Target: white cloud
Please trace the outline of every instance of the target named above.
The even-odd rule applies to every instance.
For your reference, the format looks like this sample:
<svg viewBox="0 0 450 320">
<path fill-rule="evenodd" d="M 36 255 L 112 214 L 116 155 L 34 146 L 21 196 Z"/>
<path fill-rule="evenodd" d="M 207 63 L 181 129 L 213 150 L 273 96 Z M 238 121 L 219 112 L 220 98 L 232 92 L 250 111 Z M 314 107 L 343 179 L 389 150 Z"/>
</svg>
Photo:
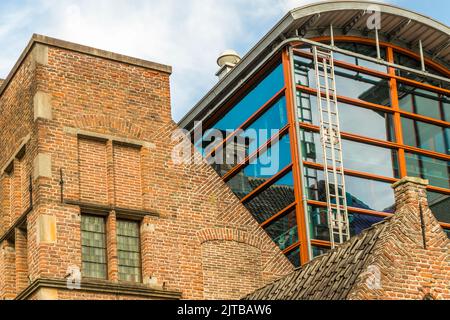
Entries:
<svg viewBox="0 0 450 320">
<path fill-rule="evenodd" d="M 172 65 L 174 69 L 172 84 L 173 115 L 176 120 L 180 119 L 214 84 L 217 80 L 214 74 L 217 69 L 215 62 L 220 52 L 228 48 L 236 49 L 244 55 L 288 10 L 313 1 L 307 0 L 168 0 L 162 1 L 150 0 L 21 0 L 22 5 L 14 5 L 15 1 L 3 0 L 0 6 L 0 46 L 10 48 L 0 52 L 0 77 L 5 77 L 29 39 L 32 33 L 40 33 L 70 41 Z M 9 3 L 9 10 L 1 10 L 5 3 Z"/>
</svg>

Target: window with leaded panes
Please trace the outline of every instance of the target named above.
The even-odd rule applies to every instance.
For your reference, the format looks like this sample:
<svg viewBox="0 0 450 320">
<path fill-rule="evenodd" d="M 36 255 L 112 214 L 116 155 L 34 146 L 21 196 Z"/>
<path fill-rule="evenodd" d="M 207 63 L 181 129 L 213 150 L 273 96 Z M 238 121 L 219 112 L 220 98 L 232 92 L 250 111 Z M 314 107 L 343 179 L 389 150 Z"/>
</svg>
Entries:
<svg viewBox="0 0 450 320">
<path fill-rule="evenodd" d="M 141 282 L 140 240 L 139 231 L 139 223 L 134 221 L 118 220 L 117 223 L 117 240 L 118 256 L 119 274 L 119 278 L 121 281 L 134 282 Z"/>
<path fill-rule="evenodd" d="M 103 279 L 107 279 L 107 263 L 106 240 L 106 233 L 105 220 L 103 217 L 99 217 L 86 215 L 82 215 L 81 220 L 82 253 L 82 276 L 90 278 Z"/>
</svg>

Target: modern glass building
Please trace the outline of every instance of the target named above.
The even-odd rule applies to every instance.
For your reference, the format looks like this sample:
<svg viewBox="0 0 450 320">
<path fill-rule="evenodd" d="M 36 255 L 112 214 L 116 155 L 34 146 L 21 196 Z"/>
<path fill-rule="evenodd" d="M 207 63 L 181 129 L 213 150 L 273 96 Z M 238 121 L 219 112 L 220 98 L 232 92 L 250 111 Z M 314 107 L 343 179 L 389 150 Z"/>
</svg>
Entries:
<svg viewBox="0 0 450 320">
<path fill-rule="evenodd" d="M 351 236 L 394 214 L 394 196 L 391 185 L 404 176 L 420 177 L 429 180 L 429 203 L 435 215 L 450 235 L 450 81 L 449 77 L 450 49 L 450 27 L 425 16 L 393 6 L 355 1 L 329 1 L 292 10 L 181 120 L 180 126 L 193 132 L 201 120 L 205 135 L 193 141 L 207 159 L 212 159 L 222 150 L 230 147 L 245 151 L 244 155 L 224 165 L 212 164 L 218 173 L 293 263 L 298 266 L 331 249 L 328 215 L 329 201 L 326 194 L 335 192 L 331 186 L 327 189 L 321 134 L 324 124 L 320 119 L 319 97 L 327 96 L 318 84 L 313 49 L 332 52 L 336 89 L 340 143 L 345 177 L 345 197 Z M 279 163 L 269 170 L 268 155 L 280 153 Z M 217 129 L 227 137 L 223 141 L 206 129 Z M 381 24 L 372 29 L 369 22 L 379 18 Z M 318 66 L 319 73 L 325 70 Z"/>
</svg>

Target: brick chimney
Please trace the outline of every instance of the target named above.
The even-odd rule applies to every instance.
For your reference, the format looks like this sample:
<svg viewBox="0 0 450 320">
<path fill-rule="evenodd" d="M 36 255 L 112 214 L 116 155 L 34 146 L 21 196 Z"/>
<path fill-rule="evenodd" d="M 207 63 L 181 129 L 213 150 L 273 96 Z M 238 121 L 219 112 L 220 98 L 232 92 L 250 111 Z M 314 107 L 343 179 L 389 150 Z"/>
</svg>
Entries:
<svg viewBox="0 0 450 320">
<path fill-rule="evenodd" d="M 397 212 L 407 205 L 409 206 L 413 206 L 419 209 L 419 203 L 421 203 L 423 208 L 428 208 L 428 204 L 427 193 L 426 187 L 429 185 L 429 181 L 418 178 L 406 177 L 391 186 L 394 189 L 396 202 L 396 210 Z"/>
<path fill-rule="evenodd" d="M 364 276 L 349 296 L 352 299 L 411 299 L 415 300 L 432 299 L 450 299 L 450 241 L 428 206 L 426 189 L 428 181 L 416 178 L 406 177 L 392 186 L 395 191 L 396 201 L 396 214 L 385 223 L 381 236 L 371 251 L 367 265 L 380 271 L 380 287 L 374 289 L 367 286 L 367 277 Z"/>
</svg>

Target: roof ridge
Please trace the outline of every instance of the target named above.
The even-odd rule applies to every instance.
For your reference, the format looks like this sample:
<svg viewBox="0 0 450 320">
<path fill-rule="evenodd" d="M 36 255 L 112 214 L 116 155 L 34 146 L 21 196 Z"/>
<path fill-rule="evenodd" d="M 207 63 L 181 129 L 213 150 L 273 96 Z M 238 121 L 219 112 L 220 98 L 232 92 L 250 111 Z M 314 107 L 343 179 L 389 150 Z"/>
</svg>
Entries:
<svg viewBox="0 0 450 320">
<path fill-rule="evenodd" d="M 285 299 L 290 295 L 295 295 L 296 298 L 304 299 L 333 297 L 346 296 L 349 292 L 348 288 L 357 278 L 356 274 L 360 274 L 366 262 L 367 257 L 369 256 L 392 217 L 388 217 L 382 221 L 373 225 L 348 241 L 336 247 L 325 254 L 317 257 L 301 267 L 295 269 L 288 274 L 244 297 L 244 299 L 277 299 L 281 298 Z M 294 278 L 297 280 L 295 284 L 284 286 L 283 284 Z M 333 290 L 337 287 L 341 288 L 341 291 Z M 308 273 L 306 277 L 304 273 Z"/>
</svg>

